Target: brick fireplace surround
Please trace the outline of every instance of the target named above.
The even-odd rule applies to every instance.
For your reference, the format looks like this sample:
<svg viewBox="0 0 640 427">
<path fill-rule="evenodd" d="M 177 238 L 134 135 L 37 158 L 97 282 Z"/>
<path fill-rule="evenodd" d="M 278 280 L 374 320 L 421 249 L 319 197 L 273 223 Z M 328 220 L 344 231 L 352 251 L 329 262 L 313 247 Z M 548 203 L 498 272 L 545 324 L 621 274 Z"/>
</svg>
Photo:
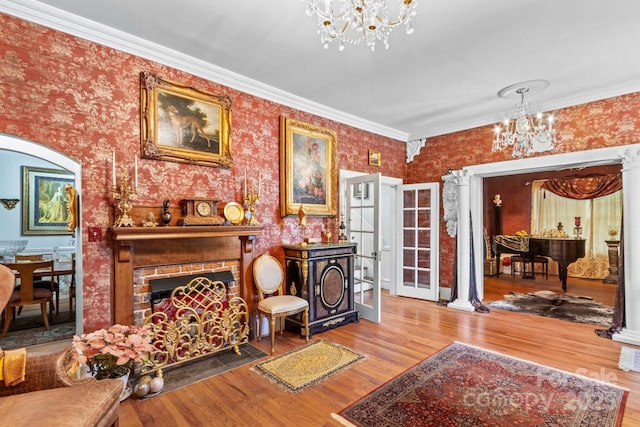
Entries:
<svg viewBox="0 0 640 427">
<path fill-rule="evenodd" d="M 114 256 L 112 292 L 112 323 L 127 324 L 141 324 L 143 319 L 151 313 L 149 300 L 151 291 L 149 280 L 159 278 L 194 275 L 200 272 L 231 271 L 235 280 L 227 290 L 229 294 L 240 296 L 246 301 L 250 315 L 249 319 L 251 328 L 250 339 L 253 339 L 257 316 L 251 269 L 254 256 L 254 242 L 256 237 L 262 234 L 262 227 L 252 226 L 197 226 L 191 227 L 169 226 L 167 227 L 126 227 L 110 229 Z"/>
</svg>

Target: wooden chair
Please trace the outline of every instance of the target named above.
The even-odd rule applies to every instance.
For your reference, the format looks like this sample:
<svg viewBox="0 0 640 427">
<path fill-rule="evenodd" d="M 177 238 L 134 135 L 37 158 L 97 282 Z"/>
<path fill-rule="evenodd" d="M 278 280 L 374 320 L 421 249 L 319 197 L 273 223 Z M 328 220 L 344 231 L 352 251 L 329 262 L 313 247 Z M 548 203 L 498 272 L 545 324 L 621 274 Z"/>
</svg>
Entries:
<svg viewBox="0 0 640 427">
<path fill-rule="evenodd" d="M 76 269 L 76 256 L 75 252 L 71 254 L 72 260 L 71 266 L 72 272 L 69 287 L 68 293 L 69 305 L 69 312 L 70 317 L 73 317 L 74 310 L 74 304 L 73 302 L 76 298 L 76 281 L 75 277 Z"/>
<path fill-rule="evenodd" d="M 52 310 L 55 309 L 57 314 L 59 313 L 59 283 L 55 279 L 55 275 L 54 271 L 55 265 L 55 259 L 54 262 L 54 268 L 52 268 L 52 275 L 33 279 L 33 285 L 34 289 L 39 288 L 50 289 L 55 295 L 55 303 L 52 302 Z M 45 254 L 24 254 L 15 256 L 16 262 L 21 261 L 28 261 L 32 262 L 39 261 L 45 261 Z M 20 309 L 18 315 L 21 311 Z"/>
<path fill-rule="evenodd" d="M 0 264 L 0 306 L 4 311 L 4 309 L 12 294 L 14 290 L 15 286 L 15 275 L 11 269 L 5 266 Z"/>
<path fill-rule="evenodd" d="M 20 278 L 20 287 L 13 290 L 5 309 L 4 322 L 2 337 L 5 337 L 10 325 L 12 317 L 12 308 L 38 304 L 41 306 L 42 318 L 46 329 L 49 330 L 49 325 L 46 310 L 46 304 L 52 302 L 53 295 L 51 289 L 37 288 L 33 288 L 33 275 L 35 270 L 42 269 L 53 269 L 53 260 L 49 261 L 14 263 L 3 264 L 5 267 L 19 272 Z M 15 275 L 13 281 L 15 286 Z"/>
<path fill-rule="evenodd" d="M 263 316 L 267 316 L 270 320 L 269 325 L 271 344 L 271 354 L 274 354 L 275 334 L 275 325 L 276 319 L 280 319 L 280 331 L 282 335 L 283 330 L 284 318 L 298 313 L 302 313 L 302 320 L 305 338 L 308 343 L 309 335 L 308 317 L 309 303 L 305 299 L 291 295 L 285 295 L 283 292 L 283 285 L 285 277 L 283 267 L 277 259 L 269 255 L 265 254 L 255 259 L 253 266 L 253 275 L 257 290 L 258 296 L 258 306 L 259 322 L 257 332 L 258 341 L 261 337 L 261 329 Z"/>
</svg>

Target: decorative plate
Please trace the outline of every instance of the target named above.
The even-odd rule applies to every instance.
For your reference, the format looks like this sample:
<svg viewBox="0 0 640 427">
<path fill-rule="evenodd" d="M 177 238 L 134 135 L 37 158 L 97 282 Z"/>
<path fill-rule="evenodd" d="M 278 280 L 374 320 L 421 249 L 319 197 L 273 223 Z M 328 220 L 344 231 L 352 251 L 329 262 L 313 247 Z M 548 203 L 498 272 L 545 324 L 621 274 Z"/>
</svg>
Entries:
<svg viewBox="0 0 640 427">
<path fill-rule="evenodd" d="M 240 224 L 244 217 L 244 210 L 240 204 L 235 202 L 230 202 L 225 205 L 224 214 L 227 220 L 234 224 Z"/>
</svg>

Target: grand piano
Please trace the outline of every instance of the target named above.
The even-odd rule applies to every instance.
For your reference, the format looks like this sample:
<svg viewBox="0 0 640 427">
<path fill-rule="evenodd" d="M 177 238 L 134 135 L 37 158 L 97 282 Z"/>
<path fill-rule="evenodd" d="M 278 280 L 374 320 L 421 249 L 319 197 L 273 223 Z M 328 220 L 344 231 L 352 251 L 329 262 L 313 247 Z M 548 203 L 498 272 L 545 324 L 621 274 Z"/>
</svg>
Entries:
<svg viewBox="0 0 640 427">
<path fill-rule="evenodd" d="M 568 265 L 585 256 L 585 239 L 563 238 L 539 238 L 519 236 L 501 235 L 496 235 L 494 241 L 494 245 L 493 249 L 498 261 L 502 253 L 518 254 L 531 263 L 536 255 L 549 257 L 558 263 L 559 269 L 559 277 L 562 283 L 562 289 L 565 293 L 567 289 L 567 271 Z"/>
</svg>

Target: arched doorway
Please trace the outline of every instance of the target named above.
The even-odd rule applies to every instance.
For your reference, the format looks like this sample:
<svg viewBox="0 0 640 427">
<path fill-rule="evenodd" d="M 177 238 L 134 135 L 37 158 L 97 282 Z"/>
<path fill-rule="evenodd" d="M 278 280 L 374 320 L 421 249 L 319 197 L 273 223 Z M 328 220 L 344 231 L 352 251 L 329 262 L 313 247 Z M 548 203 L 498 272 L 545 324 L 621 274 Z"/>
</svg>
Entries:
<svg viewBox="0 0 640 427">
<path fill-rule="evenodd" d="M 4 187 L 2 196 L 18 197 L 21 204 L 25 203 L 20 183 L 22 178 L 19 172 L 21 166 L 52 166 L 56 168 L 63 169 L 73 175 L 75 182 L 75 187 L 80 194 L 82 186 L 82 171 L 80 163 L 50 148 L 16 136 L 4 134 L 0 134 L 0 152 L 4 152 L 4 155 L 0 155 L 0 168 L 3 162 L 15 162 L 17 158 L 23 164 L 11 164 L 10 176 L 4 178 L 11 184 Z M 75 282 L 76 286 L 75 301 L 75 328 L 76 333 L 81 332 L 82 318 L 82 240 L 79 236 L 71 238 L 67 235 L 59 238 L 64 239 L 64 244 L 57 245 L 70 247 L 76 258 L 75 267 Z M 12 227 L 4 227 L 1 240 L 23 240 L 37 239 L 39 236 L 23 236 L 20 226 L 22 207 L 18 206 L 11 211 L 12 218 L 10 223 Z M 43 243 L 39 246 L 48 245 L 57 236 L 42 236 Z M 66 298 L 60 298 L 60 306 L 67 306 Z M 81 212 L 79 212 L 78 224 L 81 224 Z M 50 340 L 56 339 L 54 334 Z M 5 171 L 10 170 L 6 166 Z"/>
</svg>

